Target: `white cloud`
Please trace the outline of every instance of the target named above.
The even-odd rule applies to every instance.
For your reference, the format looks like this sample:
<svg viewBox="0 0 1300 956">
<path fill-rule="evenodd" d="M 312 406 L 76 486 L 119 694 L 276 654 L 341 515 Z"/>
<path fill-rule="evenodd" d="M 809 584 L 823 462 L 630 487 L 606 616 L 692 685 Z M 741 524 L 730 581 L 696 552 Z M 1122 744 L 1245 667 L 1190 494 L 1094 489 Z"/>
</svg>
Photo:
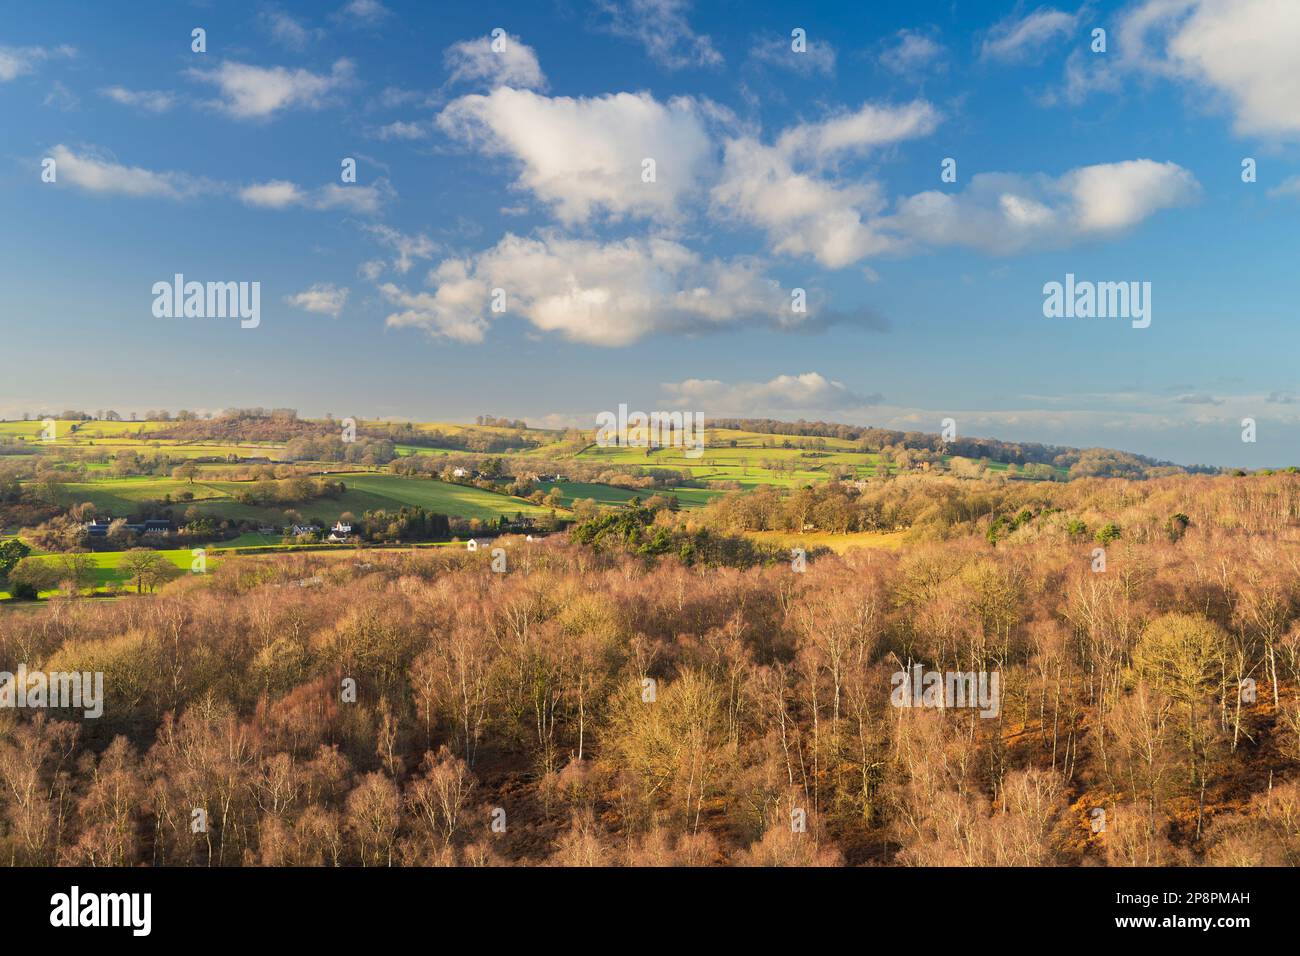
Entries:
<svg viewBox="0 0 1300 956">
<path fill-rule="evenodd" d="M 1131 443 L 1149 454 L 1162 454 L 1154 449 L 1170 432 L 1182 432 L 1182 448 L 1197 448 L 1194 460 L 1216 459 L 1224 464 L 1239 462 L 1229 445 L 1240 449 L 1239 426 L 1242 417 L 1266 417 L 1271 423 L 1294 425 L 1300 418 L 1286 403 L 1286 393 L 1261 393 L 1234 395 L 1164 394 L 1148 390 L 1124 389 L 1094 394 L 1010 395 L 1008 408 L 964 408 L 959 399 L 926 407 L 883 405 L 844 417 L 848 421 L 869 422 L 879 427 L 936 432 L 943 417 L 955 416 L 962 434 L 1081 447 L 1129 447 Z M 1017 402 L 1037 403 L 1031 407 L 1017 406 Z M 1046 404 L 1071 407 L 1042 407 Z M 1224 435 L 1221 446 L 1215 439 Z"/>
<path fill-rule="evenodd" d="M 938 114 L 928 103 L 918 101 L 899 107 L 865 105 L 857 111 L 794 127 L 780 136 L 775 146 L 767 146 L 752 137 L 733 138 L 726 143 L 722 176 L 711 195 L 715 212 L 765 229 L 774 252 L 795 256 L 810 256 L 828 268 L 840 268 L 893 247 L 895 241 L 875 228 L 869 220 L 883 211 L 887 202 L 879 184 L 871 181 L 841 182 L 818 175 L 815 170 L 842 157 L 929 133 L 938 122 Z"/>
<path fill-rule="evenodd" d="M 1059 90 L 1049 90 L 1039 97 L 1040 104 L 1048 106 L 1054 105 L 1061 101 L 1077 106 L 1083 102 L 1094 92 L 1115 92 L 1121 88 L 1120 73 L 1114 61 L 1080 50 L 1073 50 L 1066 61 L 1064 86 Z"/>
<path fill-rule="evenodd" d="M 453 101 L 438 117 L 438 124 L 447 134 L 480 147 L 485 152 L 510 156 L 522 166 L 516 187 L 529 190 L 568 224 L 584 221 L 602 212 L 614 218 L 630 215 L 668 221 L 678 219 L 682 199 L 697 189 L 711 162 L 712 149 L 700 106 L 692 99 L 676 98 L 663 105 L 648 94 L 621 93 L 591 98 L 547 97 L 529 91 L 499 88 L 487 95 L 470 95 Z M 642 163 L 645 158 L 656 159 L 656 182 L 642 182 Z"/>
<path fill-rule="evenodd" d="M 75 110 L 79 105 L 80 99 L 61 81 L 55 80 L 42 102 L 42 106 L 58 108 L 63 111 Z"/>
<path fill-rule="evenodd" d="M 624 346 L 652 333 L 697 333 L 755 323 L 772 326 L 799 326 L 807 317 L 791 313 L 789 293 L 761 272 L 760 264 L 750 259 L 707 259 L 676 242 L 661 238 L 631 239 L 606 243 L 550 235 L 530 239 L 507 234 L 497 245 L 470 258 L 445 260 L 429 273 L 434 292 L 412 294 L 389 285 L 380 291 L 407 310 L 388 318 L 389 325 L 423 327 L 433 335 L 464 341 L 480 341 L 488 326 L 492 288 L 505 289 L 507 313 L 523 318 L 541 331 L 556 333 L 572 341 L 601 346 Z"/>
<path fill-rule="evenodd" d="M 265 208 L 280 209 L 302 204 L 306 197 L 300 188 L 292 182 L 280 180 L 275 180 L 251 185 L 240 189 L 239 198 L 248 205 Z"/>
<path fill-rule="evenodd" d="M 1160 163 L 1145 159 L 1089 166 L 1070 171 L 1061 181 L 1071 198 L 1079 231 L 1086 233 L 1122 231 L 1140 222 L 1161 209 L 1170 208 L 1192 201 L 1200 191 L 1197 181 L 1189 171 L 1171 162 Z"/>
<path fill-rule="evenodd" d="M 352 0 L 337 12 L 337 17 L 354 25 L 367 26 L 374 26 L 391 16 L 392 12 L 378 0 Z"/>
<path fill-rule="evenodd" d="M 0 82 L 9 82 L 20 76 L 33 72 L 34 68 L 35 57 L 31 48 L 23 49 L 0 47 Z"/>
<path fill-rule="evenodd" d="M 255 206 L 267 209 L 284 209 L 304 203 L 307 198 L 296 184 L 282 179 L 274 179 L 268 182 L 258 182 L 239 190 L 239 199 L 250 206 Z"/>
<path fill-rule="evenodd" d="M 1066 35 L 1077 27 L 1078 16 L 1048 7 L 1040 7 L 1024 17 L 1010 17 L 991 28 L 981 47 L 981 58 L 1007 62 L 1041 59 L 1047 45 L 1060 36 Z"/>
<path fill-rule="evenodd" d="M 949 406 L 937 408 L 881 405 L 871 410 L 870 421 L 878 427 L 910 431 L 937 431 L 943 418 L 955 415 L 964 434 L 968 436 L 999 437 L 1005 440 L 1036 441 L 1052 444 L 1091 447 L 1098 445 L 1098 433 L 1109 433 L 1108 442 L 1118 441 L 1115 432 L 1134 433 L 1173 427 L 1176 420 L 1168 414 L 1140 410 L 1150 406 L 1144 400 L 1147 396 L 1129 396 L 1132 404 L 1121 410 L 1067 409 L 974 409 Z"/>
<path fill-rule="evenodd" d="M 674 383 L 663 383 L 662 389 L 669 402 L 677 406 L 700 411 L 707 416 L 761 416 L 774 413 L 807 412 L 828 412 L 871 405 L 883 400 L 880 395 L 863 396 L 856 394 L 839 381 L 829 379 L 814 371 L 796 375 L 781 374 L 765 382 L 746 382 L 730 383 L 709 379 L 688 379 Z"/>
<path fill-rule="evenodd" d="M 1202 405 L 1219 406 L 1224 404 L 1226 400 L 1204 393 L 1193 393 L 1178 396 L 1174 401 L 1179 404 L 1190 405 Z"/>
<path fill-rule="evenodd" d="M 388 86 L 383 89 L 377 98 L 377 102 L 383 109 L 393 109 L 415 103 L 427 104 L 430 95 L 424 91 L 394 86 Z"/>
<path fill-rule="evenodd" d="M 806 49 L 802 52 L 795 52 L 792 48 L 792 38 L 776 36 L 757 42 L 750 50 L 750 57 L 757 62 L 778 67 L 807 76 L 817 73 L 830 77 L 835 73 L 837 54 L 833 45 L 822 39 L 806 39 Z"/>
<path fill-rule="evenodd" d="M 1300 129 L 1300 4 L 1285 0 L 1146 0 L 1123 16 L 1117 38 L 1123 67 L 1194 82 L 1218 92 L 1233 111 L 1235 128 L 1239 134 L 1296 138 Z"/>
<path fill-rule="evenodd" d="M 424 139 L 430 135 L 430 129 L 423 124 L 416 122 L 395 121 L 377 129 L 374 134 L 377 138 L 385 141 L 396 140 L 406 140 L 410 141 Z"/>
<path fill-rule="evenodd" d="M 434 292 L 409 292 L 391 283 L 380 286 L 380 291 L 388 301 L 400 307 L 402 311 L 390 314 L 385 321 L 389 327 L 419 327 L 433 337 L 440 337 L 463 343 L 477 343 L 483 340 L 488 327 L 483 315 L 489 292 L 485 282 L 471 276 L 465 263 L 459 260 L 447 260 L 430 272 L 430 281 L 437 285 Z"/>
<path fill-rule="evenodd" d="M 264 11 L 259 19 L 263 27 L 273 40 L 290 49 L 303 50 L 319 32 L 310 29 L 302 22 L 286 12 L 279 10 Z"/>
<path fill-rule="evenodd" d="M 305 311 L 337 317 L 341 313 L 350 292 L 346 287 L 340 288 L 328 283 L 320 283 L 311 285 L 306 291 L 285 297 L 285 302 Z"/>
<path fill-rule="evenodd" d="M 794 256 L 811 256 L 827 268 L 841 268 L 867 256 L 885 251 L 892 243 L 863 220 L 883 210 L 885 203 L 880 187 L 876 183 L 840 184 L 794 170 L 788 158 L 778 149 L 762 145 L 752 138 L 732 139 L 726 147 L 722 181 L 711 191 L 716 212 L 765 229 L 774 252 Z"/>
<path fill-rule="evenodd" d="M 318 210 L 340 209 L 361 214 L 372 214 L 378 211 L 384 201 L 392 197 L 394 192 L 386 179 L 380 179 L 373 185 L 352 185 L 329 184 L 314 190 L 305 190 L 293 182 L 282 180 L 274 180 L 242 187 L 237 194 L 245 204 L 259 208 L 282 209 L 297 207 Z"/>
<path fill-rule="evenodd" d="M 236 119 L 263 119 L 280 110 L 298 107 L 312 109 L 320 108 L 328 95 L 353 78 L 354 72 L 351 62 L 344 58 L 333 63 L 330 74 L 316 74 L 304 69 L 291 70 L 283 67 L 259 67 L 232 61 L 224 61 L 217 68 L 188 70 L 188 75 L 198 80 L 213 84 L 219 88 L 222 98 L 212 105 Z"/>
<path fill-rule="evenodd" d="M 1148 158 L 1076 168 L 1055 179 L 1042 174 L 1030 176 L 1005 173 L 977 173 L 962 193 L 928 191 L 900 200 L 895 214 L 880 221 L 880 227 L 927 244 L 962 245 L 997 254 L 1007 254 L 1031 247 L 1060 247 L 1083 239 L 1116 234 L 1137 224 L 1158 211 L 1192 202 L 1201 190 L 1192 173 L 1171 162 L 1159 163 Z"/>
<path fill-rule="evenodd" d="M 394 197 L 395 193 L 387 180 L 381 178 L 372 185 L 365 185 L 332 183 L 318 189 L 313 194 L 311 200 L 312 208 L 323 210 L 339 209 L 360 214 L 375 214 L 387 200 Z"/>
<path fill-rule="evenodd" d="M 1232 114 L 1236 134 L 1285 139 L 1300 139 L 1300 60 L 1294 52 L 1300 48 L 1300 4 L 1285 0 L 1142 0 L 1122 12 L 1111 32 L 1110 51 L 1104 58 L 1075 51 L 1067 61 L 1063 89 L 1049 92 L 1043 99 L 1048 104 L 1062 100 L 1077 105 L 1094 91 L 1117 92 L 1136 77 L 1153 76 L 1189 85 L 1202 95 L 1199 100 Z"/>
<path fill-rule="evenodd" d="M 372 185 L 351 185 L 329 184 L 313 190 L 307 190 L 290 181 L 274 180 L 242 186 L 222 183 L 178 172 L 160 172 L 120 164 L 112 157 L 93 150 L 77 152 L 61 144 L 50 150 L 49 156 L 55 160 L 56 183 L 68 183 L 90 192 L 131 196 L 182 199 L 204 193 L 236 195 L 245 205 L 267 209 L 284 209 L 294 207 L 317 210 L 340 210 L 360 214 L 373 214 L 387 201 L 396 195 L 387 179 L 380 178 Z"/>
<path fill-rule="evenodd" d="M 209 187 L 205 182 L 181 173 L 152 171 L 144 168 L 121 165 L 108 156 L 90 152 L 77 153 L 61 144 L 54 147 L 49 154 L 55 161 L 56 183 L 68 183 L 89 192 L 137 197 L 153 197 L 173 199 L 187 198 Z"/>
<path fill-rule="evenodd" d="M 71 58 L 76 56 L 76 49 L 66 44 L 54 48 L 38 47 L 16 47 L 0 46 L 0 82 L 9 82 L 20 76 L 27 75 L 35 72 L 38 64 L 53 58 Z"/>
<path fill-rule="evenodd" d="M 411 235 L 403 233 L 392 227 L 382 224 L 370 224 L 363 227 L 366 232 L 398 254 L 392 265 L 394 269 L 401 274 L 408 273 L 416 259 L 431 259 L 438 250 L 438 246 L 424 234 Z"/>
<path fill-rule="evenodd" d="M 597 0 L 597 4 L 610 18 L 606 28 L 613 34 L 639 42 L 654 61 L 672 70 L 695 66 L 715 68 L 723 65 L 724 59 L 714 46 L 709 36 L 696 34 L 688 23 L 687 14 L 691 6 L 691 0 Z"/>
<path fill-rule="evenodd" d="M 940 120 L 939 112 L 926 101 L 917 100 L 900 106 L 882 106 L 866 103 L 856 111 L 837 114 L 819 122 L 799 124 L 783 133 L 777 141 L 777 147 L 785 156 L 827 163 L 841 153 L 862 153 L 881 146 L 927 135 L 934 130 Z"/>
<path fill-rule="evenodd" d="M 944 52 L 944 47 L 927 35 L 916 31 L 904 29 L 897 34 L 897 43 L 884 51 L 880 57 L 881 64 L 891 71 L 901 75 L 908 76 L 921 72 L 939 60 Z"/>
<path fill-rule="evenodd" d="M 171 92 L 152 90 L 131 90 L 118 85 L 100 89 L 100 94 L 122 105 L 131 106 L 149 112 L 159 114 L 169 111 L 175 104 L 175 97 Z"/>
<path fill-rule="evenodd" d="M 501 48 L 500 53 L 492 49 L 493 39 L 487 36 L 456 43 L 444 51 L 444 63 L 451 74 L 448 82 L 483 84 L 490 89 L 502 86 L 531 89 L 543 89 L 548 85 L 534 50 L 517 37 L 507 33 L 496 41 Z"/>
<path fill-rule="evenodd" d="M 1280 197 L 1295 197 L 1300 198 L 1300 175 L 1294 175 L 1289 177 L 1273 188 L 1269 190 L 1268 195 L 1275 198 Z"/>
</svg>

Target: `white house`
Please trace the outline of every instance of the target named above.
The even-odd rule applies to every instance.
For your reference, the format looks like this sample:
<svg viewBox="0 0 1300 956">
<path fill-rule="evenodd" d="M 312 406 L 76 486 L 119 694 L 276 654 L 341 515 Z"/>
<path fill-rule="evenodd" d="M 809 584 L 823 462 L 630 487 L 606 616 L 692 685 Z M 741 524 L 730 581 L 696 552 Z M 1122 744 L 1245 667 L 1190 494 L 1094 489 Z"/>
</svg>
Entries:
<svg viewBox="0 0 1300 956">
<path fill-rule="evenodd" d="M 474 539 L 469 539 L 467 543 L 467 550 L 471 552 L 476 552 L 479 548 L 479 543 Z"/>
</svg>

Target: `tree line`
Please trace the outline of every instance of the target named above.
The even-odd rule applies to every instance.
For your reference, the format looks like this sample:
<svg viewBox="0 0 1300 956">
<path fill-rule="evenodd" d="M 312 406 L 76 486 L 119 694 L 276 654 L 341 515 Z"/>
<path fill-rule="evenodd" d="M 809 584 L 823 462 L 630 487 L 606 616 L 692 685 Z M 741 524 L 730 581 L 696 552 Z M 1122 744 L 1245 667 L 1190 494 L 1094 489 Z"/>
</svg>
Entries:
<svg viewBox="0 0 1300 956">
<path fill-rule="evenodd" d="M 32 613 L 0 615 L 0 670 L 103 671 L 107 696 L 103 718 L 0 709 L 0 857 L 13 864 L 191 865 L 786 864 L 991 865 L 1300 864 L 1300 558 L 1294 477 L 1098 482 L 1062 507 L 1100 510 L 1125 528 L 1098 571 L 1093 538 L 1034 532 L 1032 520 L 996 541 L 962 523 L 902 550 L 815 555 L 800 572 L 785 555 L 719 550 L 709 562 L 641 543 L 698 532 L 667 510 L 540 542 L 503 537 L 504 568 L 484 549 L 245 557 L 116 602 L 61 598 Z M 927 671 L 999 673 L 1001 706 L 991 718 L 967 708 L 897 707 L 890 700 L 893 677 L 918 665 Z M 1187 516 L 1177 536 L 1155 517 Z"/>
</svg>

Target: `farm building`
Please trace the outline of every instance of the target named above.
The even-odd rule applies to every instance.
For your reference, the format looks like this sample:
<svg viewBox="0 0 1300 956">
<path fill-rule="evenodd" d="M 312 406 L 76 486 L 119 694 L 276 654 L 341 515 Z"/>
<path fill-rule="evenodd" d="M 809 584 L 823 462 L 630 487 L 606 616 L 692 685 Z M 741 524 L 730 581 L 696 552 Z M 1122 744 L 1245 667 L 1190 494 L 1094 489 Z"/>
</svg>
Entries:
<svg viewBox="0 0 1300 956">
<path fill-rule="evenodd" d="M 160 535 L 170 533 L 173 529 L 172 523 L 166 519 L 148 519 L 143 522 L 129 523 L 124 524 L 125 529 L 138 535 Z M 94 537 L 106 537 L 114 518 L 109 518 L 99 518 L 87 523 L 83 526 L 89 536 Z"/>
</svg>

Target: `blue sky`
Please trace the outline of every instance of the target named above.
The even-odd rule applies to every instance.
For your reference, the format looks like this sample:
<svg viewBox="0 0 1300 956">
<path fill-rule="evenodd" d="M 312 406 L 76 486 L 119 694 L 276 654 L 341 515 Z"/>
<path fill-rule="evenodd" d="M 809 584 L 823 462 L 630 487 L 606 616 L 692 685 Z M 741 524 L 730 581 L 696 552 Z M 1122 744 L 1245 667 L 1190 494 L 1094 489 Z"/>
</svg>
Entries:
<svg viewBox="0 0 1300 956">
<path fill-rule="evenodd" d="M 296 406 L 302 413 L 463 420 L 484 413 L 590 427 L 600 409 L 686 407 L 706 414 L 816 418 L 930 431 L 951 416 L 962 434 L 1126 449 L 1186 463 L 1281 465 L 1300 460 L 1294 231 L 1300 206 L 1300 4 L 1274 0 L 1152 0 L 1078 7 L 1004 3 L 781 3 L 666 0 L 432 4 L 341 0 L 336 4 L 50 3 L 0 21 L 0 411 Z M 223 318 L 155 318 L 151 287 L 178 272 L 195 281 L 260 281 L 263 311 L 255 330 Z M 1135 329 L 1127 318 L 1045 318 L 1043 286 L 1070 273 L 1093 282 L 1150 282 L 1151 326 Z M 1242 418 L 1257 420 L 1257 443 L 1241 442 Z M 343 158 L 356 159 L 357 182 L 340 181 Z M 56 182 L 42 182 L 43 159 L 55 158 Z M 807 311 L 791 310 L 793 289 L 806 290 Z M 193 29 L 206 30 L 206 52 L 191 50 Z M 1256 182 L 1243 182 L 1243 159 L 1255 160 Z M 957 161 L 955 183 L 940 178 L 947 158 Z M 1106 51 L 1092 51 L 1094 29 L 1105 29 Z"/>
</svg>

